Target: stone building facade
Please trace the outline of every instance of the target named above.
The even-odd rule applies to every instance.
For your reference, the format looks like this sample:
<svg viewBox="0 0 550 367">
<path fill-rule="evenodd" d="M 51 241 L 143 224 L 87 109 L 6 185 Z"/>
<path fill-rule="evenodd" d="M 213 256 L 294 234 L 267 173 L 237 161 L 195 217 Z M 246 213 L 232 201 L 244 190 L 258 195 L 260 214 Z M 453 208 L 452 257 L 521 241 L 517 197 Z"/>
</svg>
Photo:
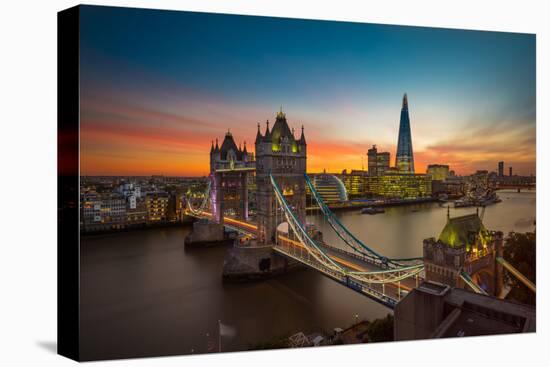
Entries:
<svg viewBox="0 0 550 367">
<path fill-rule="evenodd" d="M 300 222 L 305 223 L 306 213 L 306 189 L 305 176 L 306 170 L 307 148 L 303 126 L 300 138 L 296 139 L 287 122 L 285 113 L 281 110 L 277 114 L 275 123 L 270 131 L 268 120 L 266 124 L 265 134 L 261 133 L 259 124 L 255 143 L 256 159 L 256 191 L 258 230 L 259 236 L 258 245 L 274 244 L 277 225 L 277 219 L 282 217 L 275 214 L 275 195 L 268 175 L 272 174 Z"/>
<path fill-rule="evenodd" d="M 487 293 L 497 296 L 501 293 L 503 286 L 503 272 L 502 265 L 496 261 L 496 257 L 503 257 L 503 237 L 502 232 L 486 230 L 478 213 L 466 215 L 452 218 L 448 215 L 447 222 L 438 239 L 428 238 L 423 241 L 423 257 L 425 265 L 426 280 L 438 282 L 454 287 L 469 289 L 471 288 L 467 283 L 464 278 L 474 283 Z"/>
</svg>

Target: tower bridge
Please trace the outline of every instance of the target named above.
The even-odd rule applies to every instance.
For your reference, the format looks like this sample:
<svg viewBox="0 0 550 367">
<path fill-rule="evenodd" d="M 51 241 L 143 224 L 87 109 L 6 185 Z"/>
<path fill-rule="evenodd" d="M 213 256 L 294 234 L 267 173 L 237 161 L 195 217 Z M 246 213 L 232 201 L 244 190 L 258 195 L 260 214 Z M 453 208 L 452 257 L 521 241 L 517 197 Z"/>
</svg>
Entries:
<svg viewBox="0 0 550 367">
<path fill-rule="evenodd" d="M 255 156 L 236 144 L 229 131 L 221 146 L 212 142 L 210 154 L 210 172 L 207 188 L 200 203 L 187 202 L 187 214 L 202 220 L 194 223 L 193 233 L 198 232 L 197 238 L 216 240 L 222 236 L 224 227 L 240 233 L 224 262 L 224 278 L 229 279 L 259 279 L 286 272 L 290 268 L 301 265 L 314 270 L 390 308 L 394 308 L 403 296 L 425 279 L 435 280 L 457 287 L 467 288 L 479 293 L 498 295 L 502 289 L 502 272 L 505 261 L 502 257 L 502 234 L 486 230 L 477 215 L 449 219 L 437 242 L 434 238 L 425 240 L 423 258 L 388 258 L 374 250 L 353 234 L 330 210 L 306 173 L 307 146 L 303 125 L 300 137 L 296 138 L 294 130 L 289 127 L 285 114 L 281 108 L 271 129 L 267 120 L 263 134 L 259 123 L 255 143 Z M 336 234 L 337 239 L 330 242 L 324 240 L 321 232 L 306 220 L 306 188 L 311 194 L 311 206 L 319 208 L 317 212 Z M 251 219 L 248 211 L 249 199 L 248 186 L 251 175 L 255 175 L 257 214 Z"/>
</svg>

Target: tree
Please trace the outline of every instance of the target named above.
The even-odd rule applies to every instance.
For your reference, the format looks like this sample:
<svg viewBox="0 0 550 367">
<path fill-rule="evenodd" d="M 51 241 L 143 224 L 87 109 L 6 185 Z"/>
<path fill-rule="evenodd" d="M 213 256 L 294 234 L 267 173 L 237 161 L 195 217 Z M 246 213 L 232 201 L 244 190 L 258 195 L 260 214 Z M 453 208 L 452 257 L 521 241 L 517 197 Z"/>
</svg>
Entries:
<svg viewBox="0 0 550 367">
<path fill-rule="evenodd" d="M 536 284 L 536 233 L 532 232 L 520 233 L 510 232 L 505 241 L 504 252 L 504 259 L 507 261 L 531 281 Z M 511 290 L 507 298 L 528 304 L 535 305 L 536 301 L 536 297 L 535 293 L 528 289 L 522 282 L 506 271 L 505 272 L 505 281 L 510 284 Z"/>
<path fill-rule="evenodd" d="M 393 315 L 389 314 L 385 318 L 377 319 L 369 323 L 367 331 L 368 336 L 370 342 L 374 342 L 393 341 L 394 339 L 393 333 L 394 323 L 394 319 Z"/>
</svg>

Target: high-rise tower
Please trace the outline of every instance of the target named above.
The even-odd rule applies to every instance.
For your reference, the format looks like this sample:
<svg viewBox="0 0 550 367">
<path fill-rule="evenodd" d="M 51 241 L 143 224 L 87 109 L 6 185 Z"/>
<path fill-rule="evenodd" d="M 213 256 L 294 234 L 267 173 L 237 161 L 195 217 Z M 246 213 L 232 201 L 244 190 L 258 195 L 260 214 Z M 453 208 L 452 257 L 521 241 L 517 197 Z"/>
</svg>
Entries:
<svg viewBox="0 0 550 367">
<path fill-rule="evenodd" d="M 408 173 L 415 173 L 412 143 L 410 124 L 408 106 L 407 94 L 405 93 L 403 98 L 400 122 L 395 166 L 399 172 Z"/>
</svg>

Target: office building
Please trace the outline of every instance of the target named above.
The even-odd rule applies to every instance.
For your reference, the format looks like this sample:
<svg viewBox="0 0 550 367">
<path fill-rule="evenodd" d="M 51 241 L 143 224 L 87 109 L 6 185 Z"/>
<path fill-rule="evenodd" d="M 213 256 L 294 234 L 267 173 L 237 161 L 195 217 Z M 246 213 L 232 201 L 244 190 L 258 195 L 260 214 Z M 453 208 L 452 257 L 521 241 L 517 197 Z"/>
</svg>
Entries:
<svg viewBox="0 0 550 367">
<path fill-rule="evenodd" d="M 326 204 L 339 203 L 344 202 L 348 200 L 348 196 L 347 191 L 344 184 L 337 176 L 329 174 L 324 173 L 322 174 L 316 174 L 311 177 L 313 185 L 315 189 L 319 194 L 323 200 Z M 307 193 L 310 194 L 308 187 Z"/>
<path fill-rule="evenodd" d="M 156 222 L 163 221 L 167 220 L 167 213 L 169 197 L 168 193 L 164 192 L 155 192 L 151 193 L 147 193 L 145 200 L 147 212 L 148 222 Z"/>
<path fill-rule="evenodd" d="M 444 181 L 445 180 L 449 177 L 449 166 L 447 165 L 435 164 L 429 164 L 427 168 L 427 174 L 429 174 L 432 178 L 432 180 Z"/>
<path fill-rule="evenodd" d="M 432 191 L 431 178 L 429 175 L 421 174 L 399 173 L 389 173 L 381 176 L 369 176 L 366 178 L 367 182 L 367 192 L 370 196 L 377 197 L 400 199 L 417 199 L 431 196 Z"/>
<path fill-rule="evenodd" d="M 389 170 L 390 166 L 390 152 L 378 152 L 376 145 L 373 145 L 371 149 L 368 150 L 368 171 L 369 175 L 374 176 L 379 176 L 385 174 Z"/>
</svg>

